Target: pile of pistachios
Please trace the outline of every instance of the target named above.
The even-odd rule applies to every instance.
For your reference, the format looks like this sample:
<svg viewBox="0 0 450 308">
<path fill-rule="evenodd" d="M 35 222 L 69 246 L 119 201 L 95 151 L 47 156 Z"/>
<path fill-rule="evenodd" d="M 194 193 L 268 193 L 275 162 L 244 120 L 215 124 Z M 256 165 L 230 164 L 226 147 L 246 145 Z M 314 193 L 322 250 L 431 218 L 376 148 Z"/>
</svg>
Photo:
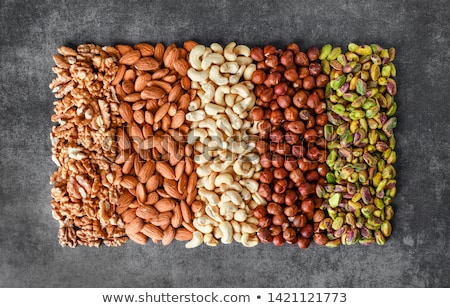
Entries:
<svg viewBox="0 0 450 308">
<path fill-rule="evenodd" d="M 327 235 L 329 241 L 325 244 L 330 247 L 359 243 L 364 245 L 375 243 L 382 245 L 391 234 L 392 229 L 390 221 L 393 216 L 392 201 L 396 194 L 396 171 L 393 165 L 396 161 L 395 142 L 393 131 L 397 124 L 396 113 L 397 105 L 394 99 L 397 89 L 395 79 L 396 69 L 393 63 L 395 56 L 395 48 L 385 49 L 378 45 L 358 45 L 350 42 L 346 51 L 328 44 L 322 47 L 319 57 L 323 72 L 329 75 L 330 79 L 325 92 L 328 122 L 324 127 L 324 136 L 327 142 L 328 153 L 326 163 L 330 169 L 326 176 L 327 184 L 317 185 L 316 194 L 323 199 L 322 208 L 327 215 L 320 223 L 314 232 Z"/>
</svg>

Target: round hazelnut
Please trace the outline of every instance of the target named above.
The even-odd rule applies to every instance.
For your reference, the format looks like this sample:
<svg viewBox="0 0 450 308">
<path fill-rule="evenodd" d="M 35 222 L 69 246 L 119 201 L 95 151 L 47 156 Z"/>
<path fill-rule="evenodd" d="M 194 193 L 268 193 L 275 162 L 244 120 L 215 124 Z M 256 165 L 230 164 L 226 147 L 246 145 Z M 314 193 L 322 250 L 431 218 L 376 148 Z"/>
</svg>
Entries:
<svg viewBox="0 0 450 308">
<path fill-rule="evenodd" d="M 258 230 L 257 235 L 260 241 L 265 244 L 271 243 L 273 239 L 273 237 L 270 233 L 270 231 L 267 227 L 263 227 Z"/>
<path fill-rule="evenodd" d="M 315 211 L 313 217 L 313 222 L 320 222 L 325 218 L 325 214 L 323 210 L 319 209 Z"/>
<path fill-rule="evenodd" d="M 306 149 L 303 145 L 297 144 L 292 146 L 292 153 L 295 157 L 300 158 L 300 157 L 304 157 L 306 153 Z M 297 163 L 298 165 L 298 162 Z"/>
<path fill-rule="evenodd" d="M 300 67 L 298 70 L 298 74 L 300 79 L 302 79 L 302 86 L 303 84 L 303 79 L 304 79 L 309 76 L 309 68 L 307 67 Z"/>
<path fill-rule="evenodd" d="M 315 61 L 319 59 L 320 52 L 318 48 L 318 47 L 313 46 L 315 47 L 309 47 L 306 51 L 306 53 L 310 61 Z"/>
<path fill-rule="evenodd" d="M 272 156 L 272 166 L 275 168 L 279 168 L 283 166 L 284 164 L 284 160 L 283 156 L 276 153 L 273 153 Z"/>
<path fill-rule="evenodd" d="M 298 199 L 298 196 L 296 192 L 292 190 L 287 190 L 285 193 L 285 204 L 288 206 L 293 206 Z"/>
<path fill-rule="evenodd" d="M 298 143 L 300 138 L 299 139 L 299 135 L 294 133 L 290 131 L 287 131 L 284 136 L 286 143 L 290 144 L 288 145 L 293 145 Z"/>
<path fill-rule="evenodd" d="M 306 224 L 305 226 L 300 229 L 300 233 L 302 237 L 306 238 L 310 238 L 312 236 L 313 232 L 313 226 L 310 224 Z"/>
<path fill-rule="evenodd" d="M 295 54 L 298 53 L 300 49 L 298 45 L 295 43 L 291 43 L 287 45 L 286 50 L 292 51 L 294 55 Z"/>
<path fill-rule="evenodd" d="M 275 152 L 281 155 L 289 155 L 291 151 L 291 148 L 289 144 L 281 142 L 282 143 L 278 143 L 276 147 L 276 148 Z"/>
<path fill-rule="evenodd" d="M 263 119 L 264 115 L 264 111 L 261 107 L 257 106 L 255 106 L 251 111 L 249 117 L 251 121 L 259 121 Z"/>
<path fill-rule="evenodd" d="M 326 235 L 322 233 L 317 233 L 313 235 L 313 241 L 318 245 L 322 246 L 326 244 L 329 241 Z"/>
<path fill-rule="evenodd" d="M 271 131 L 269 137 L 272 142 L 278 143 L 283 141 L 284 137 L 282 131 L 278 129 Z"/>
<path fill-rule="evenodd" d="M 315 212 L 314 211 L 315 206 L 313 200 L 309 198 L 307 198 L 301 202 L 301 210 L 305 213 Z"/>
<path fill-rule="evenodd" d="M 290 131 L 296 134 L 301 134 L 305 132 L 305 126 L 303 122 L 301 121 L 293 121 L 288 124 L 289 131 Z"/>
<path fill-rule="evenodd" d="M 289 178 L 296 184 L 300 184 L 306 181 L 305 180 L 303 173 L 300 169 L 296 169 L 292 171 L 291 171 L 289 175 Z"/>
<path fill-rule="evenodd" d="M 258 85 L 263 84 L 266 79 L 266 73 L 262 70 L 258 70 L 258 69 L 253 72 L 251 80 L 253 83 Z"/>
<path fill-rule="evenodd" d="M 277 66 L 279 62 L 278 56 L 274 54 L 270 54 L 266 56 L 265 63 L 268 67 L 272 68 Z"/>
<path fill-rule="evenodd" d="M 288 217 L 294 217 L 298 212 L 298 207 L 294 205 L 290 206 L 286 206 L 284 209 L 284 214 Z"/>
<path fill-rule="evenodd" d="M 266 199 L 270 196 L 271 196 L 272 192 L 270 186 L 268 184 L 264 183 L 260 183 L 258 190 L 258 194 L 262 197 Z"/>
<path fill-rule="evenodd" d="M 326 126 L 324 125 L 328 123 L 328 120 L 327 115 L 322 113 L 322 114 L 317 115 L 316 118 L 316 124 L 320 126 Z"/>
<path fill-rule="evenodd" d="M 281 82 L 274 86 L 274 91 L 275 95 L 279 96 L 287 94 L 288 86 L 286 82 Z"/>
<path fill-rule="evenodd" d="M 259 62 L 264 60 L 264 53 L 262 48 L 258 47 L 253 47 L 250 52 L 250 56 L 254 61 Z"/>
<path fill-rule="evenodd" d="M 284 165 L 283 165 L 285 170 L 289 172 L 293 171 L 294 170 L 298 167 L 297 159 L 295 157 L 291 156 L 287 156 L 284 161 Z"/>
<path fill-rule="evenodd" d="M 306 90 L 310 90 L 314 88 L 315 86 L 315 78 L 312 76 L 306 76 L 303 80 L 303 88 Z"/>
<path fill-rule="evenodd" d="M 260 177 L 259 179 L 261 183 L 270 184 L 273 180 L 273 174 L 270 170 L 266 169 L 265 170 L 261 172 Z"/>
<path fill-rule="evenodd" d="M 283 179 L 287 177 L 289 173 L 288 172 L 287 170 L 282 167 L 278 168 L 277 167 L 274 171 L 273 169 L 273 174 L 276 179 Z"/>
<path fill-rule="evenodd" d="M 289 106 L 291 107 L 286 108 L 284 112 L 285 119 L 288 121 L 296 121 L 298 118 L 298 109 L 293 106 Z"/>
<path fill-rule="evenodd" d="M 272 236 L 275 236 L 281 234 L 282 231 L 281 226 L 277 225 L 271 225 L 269 228 L 270 231 Z"/>
<path fill-rule="evenodd" d="M 278 204 L 274 202 L 271 202 L 267 204 L 267 209 L 266 207 L 267 213 L 268 213 L 272 215 L 278 215 L 282 213 L 282 207 Z"/>
<path fill-rule="evenodd" d="M 273 189 L 276 193 L 281 194 L 285 192 L 288 184 L 286 179 L 277 179 L 279 180 L 275 180 L 274 184 L 274 188 Z"/>
<path fill-rule="evenodd" d="M 302 237 L 298 237 L 297 242 L 297 246 L 298 244 L 299 248 L 304 249 L 308 248 L 310 244 L 310 240 L 307 238 Z"/>
<path fill-rule="evenodd" d="M 266 45 L 263 50 L 264 56 L 268 57 L 267 56 L 269 55 L 278 53 L 277 52 L 277 50 L 275 46 L 271 45 Z"/>
<path fill-rule="evenodd" d="M 288 68 L 294 65 L 294 54 L 292 51 L 288 50 L 285 50 L 280 57 L 280 63 L 287 68 Z"/>
<path fill-rule="evenodd" d="M 306 104 L 308 96 L 308 95 L 305 91 L 301 90 L 297 91 L 292 99 L 293 104 L 297 107 L 299 108 L 303 108 Z"/>
<path fill-rule="evenodd" d="M 285 202 L 285 195 L 283 194 L 273 193 L 271 197 L 272 197 L 272 201 L 279 204 L 284 204 Z"/>
<path fill-rule="evenodd" d="M 308 66 L 309 64 L 309 60 L 307 55 L 303 52 L 299 52 L 295 54 L 295 56 L 294 60 L 295 64 L 299 65 L 300 66 Z"/>
<path fill-rule="evenodd" d="M 284 71 L 284 76 L 286 79 L 287 80 L 291 82 L 296 82 L 298 80 L 299 76 L 297 70 L 294 68 L 289 68 Z"/>
<path fill-rule="evenodd" d="M 265 216 L 266 217 L 262 217 L 258 219 L 258 226 L 262 227 L 262 228 L 266 227 L 270 227 L 272 224 L 272 219 L 271 217 Z"/>
<path fill-rule="evenodd" d="M 327 75 L 325 74 L 319 74 L 316 78 L 316 86 L 320 88 L 326 87 L 326 86 L 328 83 L 329 79 Z"/>
<path fill-rule="evenodd" d="M 306 173 L 305 177 L 308 182 L 316 182 L 319 178 L 319 172 L 318 174 L 317 170 L 311 170 Z"/>
<path fill-rule="evenodd" d="M 276 246 L 282 246 L 284 242 L 284 240 L 281 234 L 280 234 L 273 236 L 273 240 L 272 243 Z"/>
<path fill-rule="evenodd" d="M 253 216 L 255 216 L 257 218 L 261 218 L 267 215 L 267 211 L 264 205 L 258 205 L 253 211 Z"/>
<path fill-rule="evenodd" d="M 260 161 L 261 167 L 267 169 L 272 167 L 272 158 L 270 153 L 266 152 L 266 153 L 261 154 Z"/>
<path fill-rule="evenodd" d="M 322 68 L 320 63 L 314 62 L 315 63 L 310 63 L 309 67 L 309 71 L 310 75 L 315 77 L 319 75 L 321 72 Z"/>
<path fill-rule="evenodd" d="M 271 113 L 270 122 L 272 125 L 277 126 L 281 124 L 284 119 L 283 112 L 280 110 L 273 110 Z"/>
<path fill-rule="evenodd" d="M 325 163 L 320 163 L 317 168 L 317 172 L 318 172 L 320 176 L 325 177 L 330 170 L 327 164 Z"/>
<path fill-rule="evenodd" d="M 307 222 L 307 219 L 305 215 L 301 214 L 295 216 L 293 222 L 292 220 L 292 225 L 297 228 L 301 228 L 305 226 Z"/>
<path fill-rule="evenodd" d="M 277 102 L 280 107 L 284 109 L 289 107 L 291 103 L 291 97 L 287 95 L 282 95 L 277 97 Z"/>
<path fill-rule="evenodd" d="M 283 238 L 284 238 L 286 242 L 293 242 L 297 240 L 297 233 L 294 229 L 289 227 L 290 228 L 285 228 L 287 229 L 283 231 Z"/>
</svg>

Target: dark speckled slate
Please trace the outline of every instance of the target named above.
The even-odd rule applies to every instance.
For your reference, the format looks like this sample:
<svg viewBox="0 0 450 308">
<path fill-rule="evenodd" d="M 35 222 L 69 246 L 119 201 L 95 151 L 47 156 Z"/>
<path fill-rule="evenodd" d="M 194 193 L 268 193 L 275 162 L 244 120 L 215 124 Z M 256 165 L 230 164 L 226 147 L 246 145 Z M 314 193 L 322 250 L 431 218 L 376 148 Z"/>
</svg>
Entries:
<svg viewBox="0 0 450 308">
<path fill-rule="evenodd" d="M 34 1 L 0 0 L 0 287 L 324 287 L 450 287 L 450 204 L 450 136 L 449 113 L 450 3 L 446 1 L 271 1 L 184 1 Z M 131 243 L 119 248 L 92 249 L 81 247 L 74 249 L 60 247 L 57 240 L 58 225 L 51 215 L 49 178 L 55 167 L 51 161 L 49 136 L 53 96 L 48 88 L 51 78 L 52 55 L 61 44 L 73 46 L 87 42 L 101 44 L 149 42 L 180 43 L 187 39 L 194 39 L 206 44 L 215 41 L 225 43 L 233 40 L 253 46 L 271 43 L 282 47 L 293 41 L 304 47 L 328 43 L 345 45 L 349 42 L 376 43 L 397 49 L 398 118 L 399 124 L 395 132 L 398 142 L 398 192 L 392 236 L 384 247 L 370 246 L 341 247 L 331 250 L 313 245 L 304 252 L 293 246 L 276 247 L 260 245 L 248 250 L 237 244 L 186 250 L 180 242 L 167 247 L 148 245 L 144 247 Z"/>
</svg>

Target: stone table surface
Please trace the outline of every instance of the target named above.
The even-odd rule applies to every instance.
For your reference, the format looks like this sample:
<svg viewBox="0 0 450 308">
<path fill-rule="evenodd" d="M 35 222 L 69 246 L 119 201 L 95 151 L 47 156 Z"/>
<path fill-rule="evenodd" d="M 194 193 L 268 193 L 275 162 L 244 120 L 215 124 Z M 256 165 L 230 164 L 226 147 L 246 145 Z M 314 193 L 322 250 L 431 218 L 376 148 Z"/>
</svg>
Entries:
<svg viewBox="0 0 450 308">
<path fill-rule="evenodd" d="M 450 287 L 450 125 L 449 78 L 450 40 L 450 2 L 446 1 L 139 1 L 34 1 L 0 0 L 0 287 Z M 142 246 L 129 242 L 120 248 L 62 248 L 57 241 L 58 223 L 51 216 L 49 177 L 56 167 L 51 160 L 50 132 L 53 96 L 48 86 L 52 78 L 52 56 L 60 45 L 76 46 L 81 43 L 92 42 L 100 45 L 145 42 L 181 43 L 189 38 L 205 44 L 235 41 L 252 46 L 274 44 L 281 48 L 294 41 L 303 48 L 328 43 L 345 46 L 350 42 L 375 43 L 396 48 L 398 123 L 395 133 L 398 143 L 397 147 L 398 193 L 394 205 L 393 234 L 384 246 L 355 246 L 330 249 L 313 245 L 306 251 L 287 244 L 280 248 L 263 244 L 249 250 L 237 244 L 188 250 L 179 242 L 166 247 L 150 244 Z"/>
</svg>

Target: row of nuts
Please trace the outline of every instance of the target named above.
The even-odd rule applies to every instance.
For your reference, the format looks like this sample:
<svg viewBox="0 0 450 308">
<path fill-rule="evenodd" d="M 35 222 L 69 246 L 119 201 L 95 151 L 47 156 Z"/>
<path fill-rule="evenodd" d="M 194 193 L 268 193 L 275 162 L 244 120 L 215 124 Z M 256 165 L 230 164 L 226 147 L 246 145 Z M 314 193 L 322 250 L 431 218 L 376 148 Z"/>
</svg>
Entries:
<svg viewBox="0 0 450 308">
<path fill-rule="evenodd" d="M 197 191 L 196 187 L 197 175 L 194 171 L 193 150 L 192 145 L 186 145 L 186 138 L 189 128 L 185 123 L 185 118 L 190 102 L 196 95 L 196 91 L 191 89 L 191 80 L 187 77 L 188 65 L 187 58 L 188 50 L 194 46 L 195 42 L 186 42 L 183 48 L 172 44 L 166 47 L 160 43 L 153 45 L 140 43 L 133 46 L 123 45 L 116 45 L 119 67 L 115 78 L 112 82 L 117 98 L 121 103 L 118 111 L 125 122 L 123 128 L 118 129 L 117 136 L 118 155 L 113 165 L 113 183 L 121 187 L 122 193 L 118 201 L 117 213 L 121 215 L 125 225 L 125 230 L 130 239 L 144 245 L 149 237 L 154 243 L 170 244 L 174 239 L 182 241 L 192 240 L 195 229 L 192 223 L 192 213 L 190 208 L 196 197 Z"/>
<path fill-rule="evenodd" d="M 250 117 L 258 122 L 259 140 L 256 147 L 261 156 L 260 163 L 263 169 L 259 178 L 260 184 L 258 192 L 268 202 L 267 206 L 258 206 L 253 213 L 259 220 L 258 236 L 261 242 L 279 246 L 286 242 L 290 244 L 297 244 L 301 248 L 309 247 L 314 228 L 322 218 L 323 212 L 320 208 L 322 200 L 316 196 L 316 184 L 325 184 L 325 177 L 329 169 L 325 163 L 326 157 L 326 144 L 323 134 L 323 127 L 327 122 L 325 96 L 325 87 L 328 83 L 328 76 L 323 74 L 319 59 L 319 49 L 314 47 L 308 48 L 305 52 L 301 51 L 298 44 L 288 44 L 286 50 L 277 49 L 274 45 L 268 45 L 263 48 L 256 47 L 251 50 L 251 57 L 256 63 L 257 68 L 252 76 L 252 81 L 256 84 L 255 93 L 257 97 L 256 106 L 251 112 Z"/>
<path fill-rule="evenodd" d="M 321 223 L 315 235 L 318 244 L 325 244 L 332 247 L 360 243 L 365 245 L 373 243 L 383 246 L 386 237 L 390 236 L 392 229 L 390 222 L 393 215 L 392 200 L 396 194 L 396 172 L 393 166 L 396 160 L 394 131 L 397 121 L 394 115 L 398 107 L 394 99 L 397 90 L 395 81 L 396 71 L 393 61 L 395 57 L 395 49 L 385 49 L 378 45 L 358 45 L 350 42 L 347 52 L 343 53 L 341 47 L 324 46 L 319 56 L 324 66 L 328 67 L 331 80 L 326 89 L 327 111 L 329 122 L 324 129 L 329 153 L 326 162 L 331 171 L 326 175 L 327 184 L 317 189 L 318 195 L 325 200 L 321 208 L 326 212 L 326 217 Z"/>
<path fill-rule="evenodd" d="M 189 52 L 189 62 L 191 66 L 187 73 L 192 81 L 192 88 L 197 89 L 197 96 L 190 103 L 186 119 L 191 123 L 187 143 L 193 146 L 195 153 L 198 195 L 192 207 L 194 214 L 193 225 L 199 231 L 194 234 L 194 239 L 185 246 L 191 249 L 203 243 L 210 246 L 216 246 L 220 240 L 223 244 L 229 244 L 234 240 L 249 248 L 259 243 L 256 233 L 258 229 L 258 219 L 253 216 L 253 208 L 266 202 L 257 194 L 260 166 L 259 157 L 255 151 L 256 124 L 248 120 L 248 112 L 254 107 L 256 100 L 253 90 L 253 83 L 249 81 L 256 68 L 251 59 L 249 47 L 232 42 L 223 47 L 215 42 L 208 47 L 199 44 Z"/>
<path fill-rule="evenodd" d="M 52 191 L 52 211 L 54 218 L 59 221 L 60 227 L 58 235 L 60 245 L 74 247 L 78 245 L 93 246 L 98 247 L 101 243 L 110 246 L 120 246 L 128 240 L 124 230 L 124 224 L 120 216 L 115 211 L 119 193 L 118 189 L 112 185 L 111 165 L 105 162 L 116 159 L 116 149 L 112 141 L 116 133 L 116 129 L 123 124 L 118 111 L 118 106 L 110 86 L 118 69 L 116 56 L 99 46 L 91 44 L 82 44 L 75 49 L 65 46 L 58 48 L 59 54 L 52 56 L 56 65 L 52 71 L 58 76 L 52 80 L 50 87 L 58 100 L 54 102 L 54 113 L 51 120 L 58 125 L 52 127 L 51 137 L 52 151 L 52 159 L 58 167 L 51 177 Z"/>
</svg>

